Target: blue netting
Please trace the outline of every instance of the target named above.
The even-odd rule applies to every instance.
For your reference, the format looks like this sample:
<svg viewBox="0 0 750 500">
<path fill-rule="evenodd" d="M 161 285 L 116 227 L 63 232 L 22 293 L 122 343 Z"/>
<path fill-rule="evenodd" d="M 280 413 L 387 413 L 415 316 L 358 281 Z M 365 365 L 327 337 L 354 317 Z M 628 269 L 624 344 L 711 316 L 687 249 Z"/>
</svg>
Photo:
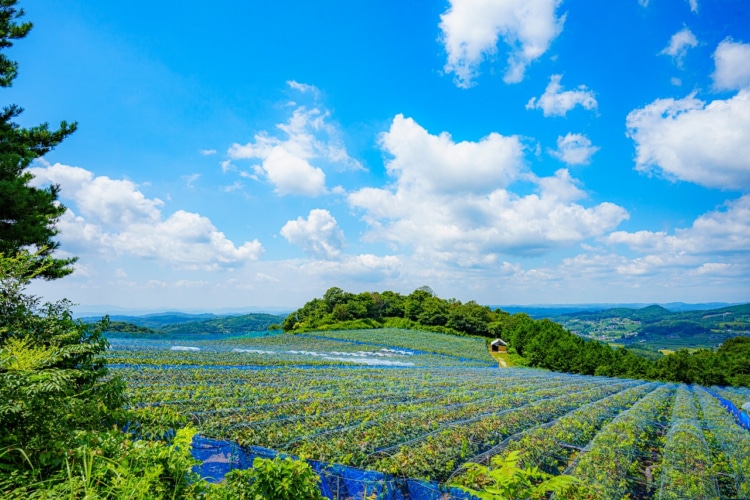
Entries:
<svg viewBox="0 0 750 500">
<path fill-rule="evenodd" d="M 434 482 L 398 478 L 375 471 L 364 470 L 337 464 L 308 460 L 307 462 L 320 477 L 320 490 L 324 497 L 334 500 L 373 498 L 380 500 L 477 500 L 475 497 L 457 488 L 449 488 Z M 220 482 L 231 470 L 251 468 L 255 457 L 270 459 L 289 456 L 270 449 L 255 446 L 242 447 L 233 442 L 212 439 L 197 435 L 193 439 L 191 452 L 194 458 L 203 462 L 193 469 L 209 482 Z"/>
<path fill-rule="evenodd" d="M 745 429 L 750 430 L 750 416 L 746 413 L 739 409 L 738 409 L 736 405 L 727 399 L 720 396 L 713 391 L 706 389 L 710 394 L 716 398 L 725 409 L 734 416 L 738 424 Z"/>
</svg>

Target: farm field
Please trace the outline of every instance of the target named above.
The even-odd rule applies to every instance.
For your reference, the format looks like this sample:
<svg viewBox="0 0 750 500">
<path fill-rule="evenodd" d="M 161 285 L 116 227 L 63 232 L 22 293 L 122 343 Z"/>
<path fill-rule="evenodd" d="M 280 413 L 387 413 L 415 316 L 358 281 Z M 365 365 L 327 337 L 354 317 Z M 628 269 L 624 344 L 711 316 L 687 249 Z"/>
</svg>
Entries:
<svg viewBox="0 0 750 500">
<path fill-rule="evenodd" d="M 168 406 L 188 416 L 206 437 L 237 442 L 243 446 L 258 446 L 305 458 L 386 473 L 395 476 L 481 487 L 462 467 L 467 462 L 487 463 L 493 456 L 519 452 L 523 462 L 553 474 L 569 473 L 581 481 L 574 496 L 607 498 L 750 498 L 750 433 L 739 425 L 707 390 L 700 387 L 600 377 L 589 377 L 518 368 L 498 369 L 482 339 L 400 330 L 366 330 L 298 335 L 277 334 L 200 340 L 186 339 L 111 338 L 110 364 L 127 382 L 134 406 Z M 713 388 L 739 407 L 750 398 L 746 390 Z"/>
</svg>

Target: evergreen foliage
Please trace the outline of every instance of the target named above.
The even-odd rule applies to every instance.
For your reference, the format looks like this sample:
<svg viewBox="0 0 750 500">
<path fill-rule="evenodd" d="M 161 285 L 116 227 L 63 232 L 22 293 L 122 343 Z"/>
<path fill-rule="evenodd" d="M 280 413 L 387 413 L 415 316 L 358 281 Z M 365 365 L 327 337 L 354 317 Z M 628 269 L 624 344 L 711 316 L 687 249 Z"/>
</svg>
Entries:
<svg viewBox="0 0 750 500">
<path fill-rule="evenodd" d="M 76 124 L 62 121 L 58 130 L 51 130 L 46 123 L 26 129 L 13 122 L 24 110 L 16 105 L 9 105 L 0 110 L 0 253 L 10 255 L 24 248 L 34 248 L 39 259 L 50 256 L 59 244 L 52 239 L 58 232 L 54 225 L 66 210 L 58 201 L 59 187 L 54 185 L 43 189 L 30 186 L 33 176 L 27 170 L 33 161 L 49 152 L 76 129 Z M 12 47 L 14 41 L 25 37 L 32 28 L 32 23 L 18 23 L 25 11 L 15 8 L 16 0 L 0 0 L 0 50 Z M 47 279 L 59 278 L 72 272 L 72 265 L 76 258 L 46 260 L 43 273 L 38 275 Z M 0 53 L 0 87 L 10 87 L 18 72 L 18 64 L 7 57 L 4 53 Z"/>
</svg>

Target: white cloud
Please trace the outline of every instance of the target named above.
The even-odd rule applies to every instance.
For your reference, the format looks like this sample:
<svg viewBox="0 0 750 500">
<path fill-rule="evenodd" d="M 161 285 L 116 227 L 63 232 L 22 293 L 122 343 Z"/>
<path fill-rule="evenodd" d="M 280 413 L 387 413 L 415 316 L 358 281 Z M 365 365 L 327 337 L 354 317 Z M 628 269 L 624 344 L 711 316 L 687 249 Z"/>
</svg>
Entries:
<svg viewBox="0 0 750 500">
<path fill-rule="evenodd" d="M 697 218 L 689 228 L 677 229 L 671 235 L 664 232 L 641 231 L 633 232 L 616 231 L 606 237 L 605 242 L 612 244 L 623 244 L 640 253 L 714 256 L 750 252 L 750 195 L 745 195 L 736 200 L 728 202 L 721 208 L 704 214 Z"/>
<path fill-rule="evenodd" d="M 205 280 L 178 280 L 174 285 L 175 287 L 180 288 L 201 288 L 209 285 L 209 282 Z"/>
<path fill-rule="evenodd" d="M 519 172 L 524 169 L 523 160 L 523 145 L 517 136 L 506 137 L 494 132 L 477 142 L 464 141 L 459 143 L 454 143 L 450 135 L 444 132 L 437 136 L 430 134 L 412 119 L 399 114 L 394 119 L 388 132 L 380 136 L 380 147 L 394 157 L 385 165 L 390 176 L 397 177 L 402 185 L 428 191 L 445 193 L 461 191 L 489 192 L 496 188 L 506 186 L 517 177 Z"/>
<path fill-rule="evenodd" d="M 217 151 L 216 149 L 202 149 L 199 151 L 201 155 L 206 156 L 216 155 Z"/>
<path fill-rule="evenodd" d="M 714 83 L 714 88 L 718 90 L 738 90 L 750 87 L 750 44 L 735 42 L 730 39 L 725 39 L 718 46 L 713 56 L 715 63 L 715 71 L 712 76 Z"/>
<path fill-rule="evenodd" d="M 555 12 L 563 0 L 508 0 L 492 2 L 484 0 L 451 0 L 451 6 L 441 17 L 440 28 L 442 32 L 441 40 L 447 53 L 447 61 L 444 68 L 446 72 L 455 74 L 455 83 L 460 87 L 468 87 L 472 85 L 472 81 L 479 73 L 479 67 L 483 60 L 493 57 L 497 51 L 499 37 L 510 47 L 507 61 L 508 67 L 504 77 L 505 83 L 519 83 L 523 78 L 526 67 L 545 53 L 554 39 L 561 33 L 566 15 L 558 17 Z"/>
<path fill-rule="evenodd" d="M 273 148 L 263 161 L 263 168 L 270 182 L 276 186 L 275 191 L 278 195 L 297 194 L 315 197 L 325 193 L 325 173 L 320 169 L 309 164 L 307 160 L 291 153 L 282 147 L 277 146 Z"/>
<path fill-rule="evenodd" d="M 298 91 L 302 93 L 309 93 L 313 94 L 317 98 L 320 94 L 320 90 L 316 86 L 302 83 L 292 80 L 287 81 L 287 85 L 291 88 Z"/>
<path fill-rule="evenodd" d="M 86 169 L 59 164 L 28 169 L 35 176 L 34 185 L 53 183 L 61 185 L 60 197 L 69 207 L 58 222 L 59 238 L 64 248 L 77 254 L 96 253 L 109 258 L 119 255 L 128 255 L 157 260 L 177 267 L 203 269 L 238 265 L 258 258 L 264 249 L 257 239 L 237 247 L 204 216 L 180 210 L 163 219 L 161 208 L 164 204 L 160 200 L 146 198 L 133 182 L 124 180 L 113 180 L 104 176 L 96 177 Z M 74 212 L 67 200 L 72 200 L 80 215 Z"/>
<path fill-rule="evenodd" d="M 328 281 L 334 280 L 338 283 L 347 283 L 355 281 L 359 284 L 363 282 L 379 282 L 384 279 L 398 277 L 404 270 L 404 266 L 400 258 L 396 256 L 378 256 L 371 254 L 364 254 L 360 255 L 343 255 L 339 260 L 319 260 L 306 263 L 299 267 L 300 272 L 322 278 Z"/>
<path fill-rule="evenodd" d="M 559 170 L 554 176 L 539 178 L 523 169 L 522 147 L 516 138 L 493 134 L 477 142 L 454 143 L 448 134 L 431 135 L 414 122 L 399 115 L 381 141 L 381 147 L 394 158 L 386 165 L 394 184 L 385 188 L 365 188 L 348 195 L 349 205 L 363 210 L 369 227 L 366 239 L 410 247 L 421 256 L 468 267 L 497 265 L 501 254 L 536 254 L 553 248 L 570 245 L 593 236 L 599 236 L 615 227 L 629 215 L 620 207 L 607 202 L 588 209 L 575 202 L 586 197 L 566 169 Z M 519 196 L 507 189 L 517 179 L 532 182 L 536 187 L 534 194 Z"/>
<path fill-rule="evenodd" d="M 560 82 L 562 75 L 559 74 L 550 76 L 550 81 L 543 94 L 538 99 L 532 97 L 526 105 L 526 109 L 542 109 L 545 117 L 550 116 L 563 116 L 577 105 L 580 105 L 588 110 L 596 109 L 598 105 L 593 92 L 583 85 L 578 86 L 577 90 L 567 91 L 563 91 Z"/>
<path fill-rule="evenodd" d="M 255 135 L 254 140 L 244 145 L 236 143 L 229 148 L 228 153 L 231 160 L 252 159 L 262 160 L 262 164 L 254 166 L 252 174 L 259 178 L 264 177 L 275 186 L 275 192 L 280 195 L 299 195 L 315 197 L 326 193 L 325 183 L 326 175 L 321 167 L 313 165 L 312 162 L 334 167 L 340 170 L 363 170 L 362 164 L 350 157 L 344 145 L 338 128 L 329 122 L 330 112 L 318 106 L 310 108 L 298 105 L 287 122 L 275 125 L 280 134 L 276 136 L 264 131 Z M 306 93 L 319 94 L 316 87 L 291 81 L 287 84 L 293 89 Z M 224 171 L 228 171 L 230 163 L 221 166 Z"/>
<path fill-rule="evenodd" d="M 678 66 L 682 66 L 685 57 L 687 53 L 688 49 L 697 47 L 698 43 L 698 40 L 688 27 L 684 27 L 683 29 L 673 35 L 670 39 L 669 45 L 658 54 L 671 56 Z"/>
<path fill-rule="evenodd" d="M 698 9 L 698 0 L 687 0 L 688 3 L 691 11 L 697 13 Z M 639 4 L 644 7 L 648 7 L 650 0 L 638 0 Z"/>
<path fill-rule="evenodd" d="M 191 189 L 194 188 L 194 183 L 200 178 L 200 174 L 196 173 L 192 173 L 194 174 L 185 175 L 181 176 L 182 180 L 185 181 L 187 188 Z"/>
<path fill-rule="evenodd" d="M 566 136 L 558 136 L 557 141 L 557 149 L 550 151 L 551 155 L 559 159 L 569 165 L 575 165 L 588 164 L 593 154 L 600 149 L 592 145 L 591 141 L 585 135 L 568 133 Z"/>
<path fill-rule="evenodd" d="M 244 186 L 242 182 L 238 180 L 228 185 L 222 186 L 220 189 L 222 192 L 229 193 L 237 191 L 242 190 Z"/>
<path fill-rule="evenodd" d="M 307 220 L 300 217 L 295 220 L 288 221 L 279 232 L 288 241 L 300 247 L 307 253 L 320 259 L 333 259 L 338 257 L 344 244 L 344 236 L 335 219 L 326 209 L 315 209 L 310 211 Z"/>
<path fill-rule="evenodd" d="M 620 275 L 628 278 L 650 276 L 666 284 L 673 283 L 677 286 L 707 287 L 710 283 L 702 280 L 708 278 L 719 281 L 728 277 L 735 284 L 740 276 L 748 276 L 750 268 L 747 263 L 750 250 L 750 195 L 745 195 L 736 200 L 726 202 L 722 207 L 699 216 L 690 227 L 676 229 L 670 233 L 663 231 L 656 232 L 643 230 L 634 232 L 616 231 L 601 239 L 609 245 L 625 245 L 639 256 L 632 258 L 609 255 L 610 266 Z"/>
<path fill-rule="evenodd" d="M 157 198 L 147 199 L 132 181 L 126 180 L 113 180 L 106 176 L 94 177 L 93 173 L 82 168 L 64 165 L 58 163 L 50 166 L 29 168 L 29 172 L 35 177 L 33 185 L 59 184 L 63 189 L 62 196 L 75 200 L 81 214 L 94 223 L 120 228 L 139 223 L 156 223 L 160 217 L 160 208 L 164 203 Z"/>
<path fill-rule="evenodd" d="M 744 90 L 728 100 L 716 100 L 708 104 L 698 99 L 692 94 L 682 99 L 659 99 L 643 108 L 632 111 L 626 118 L 627 134 L 636 142 L 636 169 L 645 172 L 662 172 L 667 178 L 688 181 L 708 187 L 735 189 L 750 189 L 750 90 Z"/>
</svg>

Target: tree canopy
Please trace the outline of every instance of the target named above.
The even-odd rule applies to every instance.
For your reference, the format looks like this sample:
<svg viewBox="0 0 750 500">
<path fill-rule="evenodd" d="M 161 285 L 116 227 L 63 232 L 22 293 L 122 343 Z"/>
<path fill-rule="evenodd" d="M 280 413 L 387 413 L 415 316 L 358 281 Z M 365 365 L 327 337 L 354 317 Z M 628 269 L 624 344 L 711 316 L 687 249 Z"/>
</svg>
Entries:
<svg viewBox="0 0 750 500">
<path fill-rule="evenodd" d="M 35 159 L 42 157 L 59 144 L 76 129 L 76 124 L 62 121 L 58 130 L 51 130 L 47 122 L 31 128 L 23 128 L 13 121 L 24 111 L 21 107 L 11 103 L 0 111 L 0 253 L 11 255 L 22 249 L 32 249 L 40 259 L 48 258 L 60 244 L 52 239 L 58 232 L 55 225 L 66 209 L 58 202 L 59 186 L 54 185 L 44 188 L 31 186 L 32 176 L 27 169 Z M 24 14 L 24 10 L 15 8 L 16 0 L 0 0 L 0 87 L 10 87 L 18 72 L 18 63 L 9 59 L 2 50 L 12 47 L 14 41 L 25 37 L 33 27 L 31 23 L 18 21 Z M 58 278 L 73 272 L 71 265 L 76 258 L 46 260 L 42 277 L 48 279 Z"/>
</svg>

